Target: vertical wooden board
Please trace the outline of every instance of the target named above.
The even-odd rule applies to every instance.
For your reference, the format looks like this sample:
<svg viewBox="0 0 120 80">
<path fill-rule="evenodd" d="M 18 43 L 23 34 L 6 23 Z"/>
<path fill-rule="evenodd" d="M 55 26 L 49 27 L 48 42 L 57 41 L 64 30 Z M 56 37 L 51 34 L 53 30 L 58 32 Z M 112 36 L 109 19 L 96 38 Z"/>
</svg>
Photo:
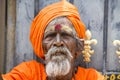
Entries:
<svg viewBox="0 0 120 80">
<path fill-rule="evenodd" d="M 15 30 L 16 18 L 15 14 L 16 16 L 16 0 L 8 0 L 7 3 L 7 35 L 6 33 L 7 39 L 7 40 L 6 44 L 7 42 L 6 47 L 6 64 L 5 62 L 6 66 L 5 72 L 9 72 L 11 69 L 11 67 L 12 69 L 14 65 L 13 64 L 14 60 L 15 48 Z"/>
<path fill-rule="evenodd" d="M 109 13 L 108 17 L 109 15 L 108 22 L 108 47 L 107 51 L 108 49 L 107 58 L 107 70 L 110 71 L 118 71 L 119 73 L 120 69 L 120 63 L 117 61 L 119 61 L 118 57 L 115 52 L 117 49 L 118 51 L 118 46 L 116 47 L 111 43 L 115 40 L 120 40 L 120 0 L 109 0 L 109 10 L 108 8 L 109 12 Z"/>
<path fill-rule="evenodd" d="M 16 65 L 21 62 L 31 60 L 29 59 L 33 59 L 33 52 L 29 38 L 30 29 L 31 21 L 33 20 L 34 16 L 34 0 L 17 0 L 16 6 L 17 4 L 16 12 L 17 10 L 16 17 L 16 28 L 15 41 L 16 39 L 15 44 L 16 48 L 15 55 L 15 60 L 14 58 L 15 63 L 14 61 L 15 65 Z"/>
<path fill-rule="evenodd" d="M 6 8 L 6 3 L 5 5 L 6 0 L 1 0 L 0 3 L 0 72 L 3 73 L 4 71 L 4 64 L 5 60 L 4 62 L 5 50 L 5 33 L 6 25 L 5 22 L 6 24 L 5 19 L 6 21 L 5 17 L 6 11 L 5 12 Z"/>
<path fill-rule="evenodd" d="M 37 15 L 39 11 L 48 5 L 59 1 L 61 0 L 37 0 L 35 1 L 36 7 L 36 15 Z"/>
<path fill-rule="evenodd" d="M 62 0 L 37 0 L 35 1 L 36 7 L 36 13 L 37 13 L 42 9 L 48 5 L 53 3 L 61 1 Z M 65 1 L 69 1 L 71 0 L 67 0 Z"/>
<path fill-rule="evenodd" d="M 74 3 L 77 7 L 79 11 L 81 18 L 81 19 L 85 24 L 87 28 L 88 29 L 90 30 L 92 34 L 92 38 L 98 39 L 96 40 L 98 41 L 97 45 L 92 45 L 92 49 L 96 50 L 95 51 L 95 55 L 94 53 L 91 58 L 92 58 L 90 63 L 89 66 L 90 67 L 96 68 L 97 69 L 101 71 L 102 71 L 104 62 L 103 57 L 103 27 L 104 11 L 104 0 L 74 0 Z"/>
</svg>

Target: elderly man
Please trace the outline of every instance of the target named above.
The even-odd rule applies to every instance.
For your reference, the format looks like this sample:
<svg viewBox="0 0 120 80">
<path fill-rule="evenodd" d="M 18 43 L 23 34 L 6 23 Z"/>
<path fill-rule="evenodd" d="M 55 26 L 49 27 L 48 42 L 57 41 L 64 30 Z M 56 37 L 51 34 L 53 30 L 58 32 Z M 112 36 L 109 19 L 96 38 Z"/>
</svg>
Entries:
<svg viewBox="0 0 120 80">
<path fill-rule="evenodd" d="M 33 21 L 31 26 L 30 37 L 31 42 L 36 55 L 40 58 L 44 59 L 45 64 L 43 64 L 34 60 L 28 62 L 24 62 L 14 68 L 13 69 L 12 71 L 6 74 L 2 75 L 2 78 L 5 80 L 103 80 L 103 78 L 96 70 L 92 69 L 85 69 L 76 65 L 75 62 L 78 57 L 81 53 L 83 47 L 81 39 L 84 39 L 85 37 L 85 27 L 81 20 L 80 19 L 79 14 L 75 6 L 74 6 L 66 1 L 65 2 L 64 0 L 59 2 L 48 6 L 42 10 L 40 12 L 35 18 Z"/>
</svg>

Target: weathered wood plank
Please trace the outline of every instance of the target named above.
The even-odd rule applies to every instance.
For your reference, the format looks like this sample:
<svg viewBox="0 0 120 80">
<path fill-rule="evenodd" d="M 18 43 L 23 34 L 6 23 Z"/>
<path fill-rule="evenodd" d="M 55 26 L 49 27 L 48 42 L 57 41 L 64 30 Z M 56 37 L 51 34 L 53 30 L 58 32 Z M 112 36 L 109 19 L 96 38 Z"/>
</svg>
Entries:
<svg viewBox="0 0 120 80">
<path fill-rule="evenodd" d="M 12 69 L 10 68 L 13 68 L 14 64 L 13 66 L 14 62 L 13 64 L 14 60 L 15 48 L 15 31 L 16 19 L 16 15 L 15 17 L 16 13 L 16 0 L 8 0 L 7 3 L 8 7 L 7 5 L 7 36 L 6 34 L 7 38 L 6 51 L 6 64 L 5 62 L 6 66 L 6 72 L 8 72 Z"/>
<path fill-rule="evenodd" d="M 61 0 L 37 0 L 35 1 L 36 7 L 36 14 L 42 9 L 48 5 L 56 2 L 59 2 Z M 73 0 L 70 1 L 73 2 Z M 66 0 L 69 1 L 71 0 Z"/>
<path fill-rule="evenodd" d="M 38 12 L 42 9 L 48 5 L 59 1 L 60 0 L 36 0 L 35 5 L 36 3 L 36 16 Z"/>
<path fill-rule="evenodd" d="M 16 16 L 16 27 L 15 40 L 15 44 L 16 48 L 15 52 L 14 65 L 16 65 L 20 63 L 20 62 L 27 61 L 31 59 L 33 59 L 33 52 L 29 38 L 29 35 L 31 22 L 34 17 L 34 0 L 17 0 L 16 6 L 17 4 L 16 13 L 17 11 Z"/>
<path fill-rule="evenodd" d="M 120 72 L 120 63 L 118 61 L 118 57 L 115 53 L 116 50 L 118 50 L 118 47 L 115 47 L 112 43 L 113 41 L 117 39 L 118 40 L 120 40 L 120 0 L 109 0 L 109 12 L 108 17 L 109 15 L 108 22 L 108 47 L 107 51 L 108 49 L 107 58 L 107 66 L 106 67 L 108 71 L 116 71 Z"/>
<path fill-rule="evenodd" d="M 104 0 L 74 0 L 74 4 L 78 7 L 80 15 L 82 20 L 85 24 L 88 30 L 89 29 L 92 33 L 92 38 L 94 38 L 98 40 L 98 44 L 94 46 L 93 44 L 92 49 L 96 50 L 95 51 L 95 53 L 96 54 L 92 55 L 92 60 L 90 64 L 89 63 L 89 67 L 92 67 L 97 69 L 101 71 L 102 71 L 103 67 L 103 27 L 104 11 Z"/>
<path fill-rule="evenodd" d="M 5 26 L 6 26 L 5 21 L 6 19 L 5 18 L 6 14 L 5 16 L 6 12 L 5 10 L 6 8 L 6 3 L 5 5 L 6 1 L 7 0 L 1 0 L 0 3 L 0 72 L 3 73 L 4 71 L 4 63 L 5 49 Z"/>
</svg>

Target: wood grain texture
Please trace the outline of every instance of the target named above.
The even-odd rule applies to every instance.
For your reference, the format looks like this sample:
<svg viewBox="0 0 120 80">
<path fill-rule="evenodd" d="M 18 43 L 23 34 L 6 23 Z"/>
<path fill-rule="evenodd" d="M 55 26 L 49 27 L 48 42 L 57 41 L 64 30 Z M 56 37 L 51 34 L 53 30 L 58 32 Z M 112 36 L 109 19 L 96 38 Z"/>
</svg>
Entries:
<svg viewBox="0 0 120 80">
<path fill-rule="evenodd" d="M 35 9 L 36 11 L 35 12 L 37 16 L 38 12 L 41 12 L 39 11 L 48 5 L 59 1 L 60 0 L 36 0 L 35 2 L 36 6 Z"/>
<path fill-rule="evenodd" d="M 6 9 L 5 11 L 6 7 L 6 3 L 5 5 L 6 0 L 1 0 L 0 3 L 0 72 L 3 73 L 4 71 L 4 64 L 5 60 L 4 62 L 5 52 L 5 32 L 6 24 L 5 20 L 7 20 L 5 18 L 6 14 L 5 16 L 6 12 Z"/>
<path fill-rule="evenodd" d="M 6 47 L 6 64 L 5 62 L 6 66 L 6 72 L 9 72 L 11 69 L 11 67 L 12 69 L 14 65 L 13 61 L 14 63 L 15 48 L 15 30 L 16 18 L 15 14 L 16 16 L 16 0 L 8 0 L 7 3 L 8 7 L 7 5 L 7 36 L 6 34 L 7 38 L 7 40 L 6 44 L 7 42 Z"/>
<path fill-rule="evenodd" d="M 119 73 L 120 69 L 120 63 L 118 61 L 118 57 L 115 53 L 116 50 L 118 50 L 118 47 L 120 47 L 120 46 L 119 46 L 116 47 L 111 43 L 115 40 L 120 40 L 120 0 L 109 0 L 109 12 L 108 17 L 109 15 L 108 22 L 108 47 L 107 51 L 108 50 L 107 57 L 107 61 L 106 65 L 107 63 L 106 69 L 107 67 L 107 71 L 118 71 Z"/>
<path fill-rule="evenodd" d="M 92 60 L 90 64 L 89 63 L 89 67 L 92 67 L 100 71 L 102 71 L 103 67 L 103 28 L 104 12 L 104 0 L 74 0 L 74 3 L 78 9 L 81 17 L 81 19 L 85 24 L 88 30 L 89 29 L 92 33 L 92 38 L 93 38 L 97 39 L 98 43 L 97 45 L 92 45 L 92 49 L 96 50 L 95 51 L 95 53 L 96 54 L 92 55 L 91 61 Z"/>
<path fill-rule="evenodd" d="M 17 11 L 16 16 L 16 26 L 15 41 L 15 46 L 16 50 L 15 50 L 14 65 L 16 65 L 20 63 L 20 62 L 27 61 L 33 59 L 33 50 L 29 39 L 30 27 L 32 21 L 34 17 L 34 0 L 17 0 L 16 7 L 16 13 Z"/>
</svg>

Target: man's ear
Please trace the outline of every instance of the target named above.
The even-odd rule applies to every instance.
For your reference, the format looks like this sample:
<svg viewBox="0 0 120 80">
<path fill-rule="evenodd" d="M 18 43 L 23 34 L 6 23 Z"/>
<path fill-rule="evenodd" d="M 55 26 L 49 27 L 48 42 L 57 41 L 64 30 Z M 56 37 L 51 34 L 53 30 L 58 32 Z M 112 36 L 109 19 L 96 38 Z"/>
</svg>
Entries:
<svg viewBox="0 0 120 80">
<path fill-rule="evenodd" d="M 76 50 L 75 56 L 76 60 L 78 58 L 81 53 L 82 55 L 82 50 Z"/>
<path fill-rule="evenodd" d="M 82 52 L 84 49 L 84 41 L 79 39 L 76 39 L 76 44 L 77 48 L 76 49 L 75 58 L 78 58 L 79 55 L 83 53 Z"/>
<path fill-rule="evenodd" d="M 42 43 L 42 47 L 45 54 L 46 54 L 47 50 L 44 43 Z"/>
</svg>

